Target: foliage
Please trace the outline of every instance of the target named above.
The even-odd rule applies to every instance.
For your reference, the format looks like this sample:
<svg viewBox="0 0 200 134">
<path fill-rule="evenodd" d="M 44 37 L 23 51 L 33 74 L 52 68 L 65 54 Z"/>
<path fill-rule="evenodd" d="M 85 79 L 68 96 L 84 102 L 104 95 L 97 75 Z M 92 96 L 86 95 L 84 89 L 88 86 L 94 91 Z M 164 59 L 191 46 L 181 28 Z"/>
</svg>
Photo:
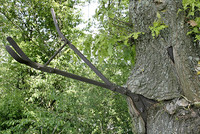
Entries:
<svg viewBox="0 0 200 134">
<path fill-rule="evenodd" d="M 152 33 L 153 38 L 157 37 L 160 33 L 160 31 L 168 27 L 167 25 L 166 25 L 162 22 L 160 14 L 157 12 L 157 20 L 153 22 L 153 26 L 149 26 L 150 29 Z"/>
<path fill-rule="evenodd" d="M 40 72 L 18 63 L 6 53 L 4 45 L 9 45 L 5 38 L 11 35 L 27 55 L 33 60 L 42 64 L 46 62 L 53 53 L 62 45 L 59 40 L 57 41 L 58 36 L 55 30 L 50 12 L 50 8 L 54 8 L 59 18 L 58 20 L 63 33 L 70 40 L 86 55 L 89 60 L 93 62 L 102 73 L 113 82 L 119 85 L 124 84 L 130 71 L 130 59 L 133 63 L 134 51 L 134 47 L 129 44 L 123 44 L 129 35 L 136 39 L 141 33 L 127 33 L 126 27 L 121 29 L 112 25 L 110 20 L 102 20 L 99 33 L 95 35 L 82 33 L 77 27 L 81 22 L 79 10 L 74 7 L 82 1 L 46 0 L 41 1 L 37 0 L 24 1 L 26 0 L 2 0 L 0 3 L 0 49 L 1 54 L 0 61 L 0 133 L 62 133 L 124 133 L 131 133 L 130 119 L 125 98 L 118 94 L 113 93 L 99 87 L 93 86 L 56 75 Z M 51 62 L 50 66 L 73 73 L 99 80 L 93 72 L 67 47 L 62 52 L 62 54 L 58 56 Z M 120 14 L 123 9 L 127 9 L 127 1 L 121 1 L 121 5 L 109 9 L 119 12 L 117 17 L 120 19 Z M 127 20 L 129 18 L 121 16 L 121 19 Z M 105 15 L 113 15 L 111 11 Z M 104 26 L 109 23 L 109 27 Z M 109 30 L 112 26 L 113 30 Z"/>
<path fill-rule="evenodd" d="M 188 34 L 194 34 L 195 36 L 195 41 L 199 40 L 200 42 L 200 29 L 199 31 L 200 27 L 200 17 L 196 17 L 194 21 L 196 24 L 194 25 L 191 24 L 191 21 L 189 22 L 192 28 L 190 29 L 193 29 L 186 34 L 190 35 Z"/>
<path fill-rule="evenodd" d="M 107 57 L 111 57 L 117 55 L 115 59 L 114 57 L 114 60 L 119 61 L 119 60 L 124 61 L 129 65 L 133 65 L 134 63 L 135 49 L 134 44 L 130 44 L 133 42 L 129 40 L 134 40 L 140 33 L 133 30 L 133 26 L 130 22 L 129 24 L 128 7 L 128 0 L 120 0 L 122 1 L 116 0 L 111 0 L 113 1 L 108 0 L 104 0 L 99 2 L 99 6 L 94 17 L 98 21 L 99 25 L 98 28 L 100 29 L 98 33 L 96 34 L 95 35 L 95 47 L 93 52 L 98 54 L 101 53 L 99 59 L 101 61 Z"/>
<path fill-rule="evenodd" d="M 182 1 L 183 9 L 179 9 L 179 11 L 177 12 L 184 11 L 186 12 L 186 15 L 189 20 L 188 22 L 192 30 L 186 34 L 190 35 L 194 35 L 195 37 L 195 41 L 198 41 L 196 40 L 200 41 L 200 19 L 199 15 L 200 11 L 200 0 L 184 0 Z"/>
<path fill-rule="evenodd" d="M 17 88 L 13 79 L 17 79 L 19 74 L 15 74 L 14 70 L 10 69 L 3 72 L 13 77 L 12 83 L 9 83 L 10 88 L 6 87 L 7 79 L 0 81 L 2 82 L 1 91 L 2 92 L 0 100 L 0 112 L 1 116 L 0 129 L 2 133 L 61 133 L 110 133 L 114 132 L 119 133 L 126 133 L 130 131 L 130 118 L 128 114 L 126 103 L 123 97 L 101 88 L 82 83 L 56 75 L 46 74 L 39 72 L 35 72 L 35 70 L 31 70 L 33 74 L 29 76 L 31 74 L 24 74 L 26 78 L 25 84 L 19 83 L 19 88 Z M 90 72 L 84 74 L 85 68 L 78 70 L 74 70 L 74 73 L 79 73 L 84 75 L 93 74 Z M 27 69 L 26 67 L 21 68 L 18 64 L 16 67 L 17 72 Z M 111 74 L 117 72 L 109 70 L 105 71 Z M 71 73 L 73 67 L 68 66 L 68 69 Z M 84 65 L 83 64 L 75 67 L 80 68 Z M 29 86 L 27 88 L 23 85 Z M 21 81 L 22 77 L 18 80 Z M 113 79 L 118 79 L 114 77 Z"/>
</svg>

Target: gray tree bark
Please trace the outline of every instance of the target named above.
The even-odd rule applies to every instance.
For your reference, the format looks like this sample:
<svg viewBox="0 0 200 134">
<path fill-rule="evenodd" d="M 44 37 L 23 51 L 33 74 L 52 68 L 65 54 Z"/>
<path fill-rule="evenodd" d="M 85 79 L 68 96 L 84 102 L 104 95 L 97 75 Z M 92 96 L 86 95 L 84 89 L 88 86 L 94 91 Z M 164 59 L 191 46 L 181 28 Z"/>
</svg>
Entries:
<svg viewBox="0 0 200 134">
<path fill-rule="evenodd" d="M 200 46 L 199 42 L 194 42 L 192 37 L 187 35 L 189 29 L 186 20 L 186 16 L 184 12 L 177 13 L 182 6 L 182 0 L 130 0 L 129 9 L 130 20 L 134 25 L 134 30 L 137 32 L 142 32 L 146 33 L 138 38 L 136 45 L 136 63 L 127 83 L 128 89 L 135 93 L 140 94 L 148 98 L 153 99 L 158 101 L 158 103 L 151 107 L 148 111 L 148 117 L 146 125 L 135 109 L 131 99 L 128 98 L 129 110 L 133 120 L 133 132 L 139 134 L 200 134 L 200 109 L 198 105 L 200 101 L 200 78 L 196 75 L 195 67 L 200 57 Z M 153 39 L 149 28 L 157 18 L 156 15 L 158 11 L 163 21 L 168 27 L 164 29 L 160 32 L 159 36 Z M 166 49 L 171 46 L 173 47 L 174 63 L 170 58 Z"/>
</svg>

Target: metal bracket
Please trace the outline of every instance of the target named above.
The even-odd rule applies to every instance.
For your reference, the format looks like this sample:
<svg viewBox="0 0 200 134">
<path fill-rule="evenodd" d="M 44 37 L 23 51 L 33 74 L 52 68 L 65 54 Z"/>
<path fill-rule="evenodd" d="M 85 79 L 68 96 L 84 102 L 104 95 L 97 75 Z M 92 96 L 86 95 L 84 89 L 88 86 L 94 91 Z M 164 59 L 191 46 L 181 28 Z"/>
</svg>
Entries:
<svg viewBox="0 0 200 134">
<path fill-rule="evenodd" d="M 105 88 L 106 88 L 112 91 L 117 92 L 123 95 L 130 97 L 145 123 L 146 123 L 147 119 L 147 111 L 149 107 L 156 103 L 156 101 L 147 98 L 141 95 L 133 93 L 129 90 L 126 88 L 118 86 L 112 83 L 95 67 L 79 50 L 68 40 L 65 37 L 60 30 L 57 22 L 55 13 L 53 9 L 51 9 L 51 11 L 53 19 L 56 29 L 64 44 L 44 65 L 31 61 L 26 55 L 19 47 L 16 43 L 11 37 L 7 37 L 8 42 L 9 42 L 14 49 L 14 50 L 9 46 L 7 44 L 6 49 L 11 56 L 17 61 L 20 63 L 27 65 L 35 69 L 40 70 L 44 72 L 52 73 L 60 75 L 74 79 L 88 83 Z M 104 83 L 100 82 L 70 73 L 53 68 L 47 66 L 53 59 L 66 45 L 66 44 L 86 63 L 101 79 Z"/>
</svg>

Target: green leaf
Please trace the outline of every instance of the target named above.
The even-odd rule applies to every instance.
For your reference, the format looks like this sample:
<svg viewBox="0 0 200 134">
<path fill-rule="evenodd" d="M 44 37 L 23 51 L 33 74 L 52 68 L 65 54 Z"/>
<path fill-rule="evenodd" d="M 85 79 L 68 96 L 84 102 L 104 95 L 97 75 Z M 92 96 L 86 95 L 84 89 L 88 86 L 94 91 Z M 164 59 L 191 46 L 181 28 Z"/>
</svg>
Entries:
<svg viewBox="0 0 200 134">
<path fill-rule="evenodd" d="M 161 16 L 159 12 L 158 11 L 156 15 L 158 19 L 161 19 Z"/>
<path fill-rule="evenodd" d="M 107 10 L 108 17 L 112 18 L 112 20 L 115 16 L 111 10 L 109 10 L 108 12 Z"/>
<path fill-rule="evenodd" d="M 182 9 L 178 9 L 177 15 L 184 10 Z"/>
<path fill-rule="evenodd" d="M 198 41 L 197 40 L 200 41 L 200 35 L 196 35 L 195 38 L 197 39 L 194 41 Z"/>
<path fill-rule="evenodd" d="M 113 46 L 114 45 L 110 44 L 108 46 L 108 53 L 111 57 L 113 54 Z"/>
<path fill-rule="evenodd" d="M 144 32 L 134 32 L 133 35 L 134 39 L 137 39 L 138 38 L 140 34 L 144 34 Z"/>
</svg>

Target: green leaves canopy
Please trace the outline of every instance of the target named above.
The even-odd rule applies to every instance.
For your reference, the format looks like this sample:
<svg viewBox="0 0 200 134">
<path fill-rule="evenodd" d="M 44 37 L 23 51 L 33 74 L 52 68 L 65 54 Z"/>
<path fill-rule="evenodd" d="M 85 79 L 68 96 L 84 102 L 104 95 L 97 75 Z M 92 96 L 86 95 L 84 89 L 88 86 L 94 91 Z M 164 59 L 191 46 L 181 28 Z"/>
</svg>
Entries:
<svg viewBox="0 0 200 134">
<path fill-rule="evenodd" d="M 82 22 L 80 12 L 75 6 L 83 2 L 70 0 L 66 1 L 46 0 L 41 1 L 37 0 L 2 0 L 0 3 L 0 48 L 1 46 L 0 68 L 0 133 L 131 133 L 130 121 L 126 101 L 124 97 L 101 88 L 59 76 L 45 73 L 32 69 L 18 63 L 7 54 L 4 45 L 9 45 L 5 38 L 11 35 L 27 55 L 33 60 L 42 64 L 46 62 L 53 53 L 62 45 L 55 30 L 50 12 L 50 8 L 54 8 L 58 16 L 60 27 L 67 38 L 92 61 L 103 74 L 113 82 L 119 85 L 124 84 L 128 76 L 130 69 L 130 56 L 134 54 L 134 48 L 127 43 L 124 46 L 123 43 L 127 38 L 126 30 L 115 28 L 108 30 L 112 25 L 110 20 L 102 21 L 100 33 L 95 35 L 90 34 L 86 34 L 76 27 Z M 100 79 L 67 47 L 51 62 L 50 66 L 54 67 L 97 80 Z M 113 19 L 113 11 L 109 11 L 106 15 Z M 125 3 L 119 5 L 119 15 L 121 8 L 125 8 Z M 109 24 L 109 27 L 105 27 L 107 23 Z M 116 12 L 118 7 L 115 7 Z"/>
</svg>

